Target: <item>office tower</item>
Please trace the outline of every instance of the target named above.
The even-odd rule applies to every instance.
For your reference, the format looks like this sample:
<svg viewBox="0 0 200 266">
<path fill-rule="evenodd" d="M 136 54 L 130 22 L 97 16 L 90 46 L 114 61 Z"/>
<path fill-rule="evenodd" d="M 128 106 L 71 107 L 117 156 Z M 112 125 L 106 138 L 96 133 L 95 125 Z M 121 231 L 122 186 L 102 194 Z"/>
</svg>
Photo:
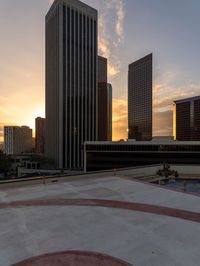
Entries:
<svg viewBox="0 0 200 266">
<path fill-rule="evenodd" d="M 35 137 L 35 150 L 37 154 L 44 154 L 44 149 L 45 133 L 45 119 L 40 117 L 37 117 L 35 120 L 35 128 L 36 132 Z"/>
<path fill-rule="evenodd" d="M 45 145 L 45 153 L 46 157 L 53 160 L 56 167 L 71 169 L 79 169 L 83 168 L 83 147 L 84 141 L 93 141 L 97 140 L 97 102 L 97 11 L 85 4 L 77 0 L 55 0 L 46 17 L 46 112 Z"/>
<path fill-rule="evenodd" d="M 107 83 L 107 59 L 103 57 L 99 56 L 98 57 L 98 140 L 101 141 L 111 141 L 112 139 L 112 85 Z"/>
<path fill-rule="evenodd" d="M 4 149 L 6 154 L 11 155 L 17 155 L 26 152 L 31 152 L 32 150 L 32 129 L 26 126 L 19 127 L 17 126 L 7 126 L 5 127 L 4 128 Z"/>
<path fill-rule="evenodd" d="M 193 97 L 185 99 L 175 101 L 173 105 L 173 128 L 174 136 L 175 140 L 186 141 L 199 141 L 200 139 L 200 96 L 195 96 L 197 97 Z"/>
<path fill-rule="evenodd" d="M 139 141 L 148 141 L 152 139 L 152 54 L 150 54 L 129 65 L 128 80 L 128 139 L 135 139 Z"/>
<path fill-rule="evenodd" d="M 101 57 L 103 56 L 98 56 L 98 83 L 106 83 L 107 85 L 107 58 Z"/>
</svg>

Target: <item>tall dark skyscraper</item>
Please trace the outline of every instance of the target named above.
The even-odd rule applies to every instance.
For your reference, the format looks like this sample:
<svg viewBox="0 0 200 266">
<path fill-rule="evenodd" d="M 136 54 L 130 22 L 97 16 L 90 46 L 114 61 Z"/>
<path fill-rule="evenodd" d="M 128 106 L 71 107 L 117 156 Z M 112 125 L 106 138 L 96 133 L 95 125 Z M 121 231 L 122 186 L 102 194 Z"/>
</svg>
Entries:
<svg viewBox="0 0 200 266">
<path fill-rule="evenodd" d="M 199 141 L 200 139 L 200 96 L 195 96 L 197 97 L 193 97 L 176 101 L 174 102 L 173 111 L 173 128 L 174 136 L 175 140 L 186 141 Z"/>
<path fill-rule="evenodd" d="M 37 117 L 35 120 L 35 128 L 36 132 L 35 139 L 35 149 L 37 154 L 44 154 L 44 149 L 45 133 L 45 119 L 40 117 Z"/>
<path fill-rule="evenodd" d="M 107 59 L 103 57 L 99 56 L 98 57 L 98 140 L 101 141 L 111 141 L 112 139 L 112 85 L 107 83 Z"/>
<path fill-rule="evenodd" d="M 55 0 L 46 17 L 46 127 L 45 150 L 46 157 L 54 160 L 56 167 L 71 169 L 79 169 L 83 168 L 83 145 L 84 141 L 93 141 L 97 140 L 97 83 L 97 11 L 78 0 Z"/>
<path fill-rule="evenodd" d="M 129 128 L 128 137 L 130 139 L 135 139 L 139 141 L 148 141 L 152 139 L 152 71 L 152 54 L 150 54 L 129 65 L 128 80 L 128 130 Z"/>
</svg>

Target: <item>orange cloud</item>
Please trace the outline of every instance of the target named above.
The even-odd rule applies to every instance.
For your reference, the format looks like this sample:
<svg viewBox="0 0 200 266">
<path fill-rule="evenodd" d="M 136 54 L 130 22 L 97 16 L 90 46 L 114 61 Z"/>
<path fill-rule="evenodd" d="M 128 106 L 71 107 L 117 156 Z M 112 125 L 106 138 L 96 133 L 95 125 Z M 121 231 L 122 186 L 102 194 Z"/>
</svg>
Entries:
<svg viewBox="0 0 200 266">
<path fill-rule="evenodd" d="M 161 82 L 157 82 L 154 86 L 154 101 L 153 105 L 156 112 L 159 111 L 163 111 L 163 109 L 167 110 L 172 110 L 173 102 L 180 99 L 196 96 L 200 94 L 200 83 L 194 84 L 190 83 L 184 86 L 178 86 L 174 85 L 177 80 L 179 76 L 172 75 L 174 74 L 170 72 L 167 72 L 166 77 Z"/>
</svg>

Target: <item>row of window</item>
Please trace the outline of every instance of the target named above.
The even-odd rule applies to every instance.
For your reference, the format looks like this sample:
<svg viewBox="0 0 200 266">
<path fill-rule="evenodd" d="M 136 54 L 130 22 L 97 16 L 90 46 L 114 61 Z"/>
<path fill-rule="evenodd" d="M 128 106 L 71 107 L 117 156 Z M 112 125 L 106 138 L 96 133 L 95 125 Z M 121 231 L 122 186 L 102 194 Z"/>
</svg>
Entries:
<svg viewBox="0 0 200 266">
<path fill-rule="evenodd" d="M 142 152 L 187 152 L 200 152 L 200 145 L 138 145 L 112 145 L 95 145 L 87 144 L 86 147 L 86 151 L 122 151 L 127 152 L 125 151 Z"/>
</svg>

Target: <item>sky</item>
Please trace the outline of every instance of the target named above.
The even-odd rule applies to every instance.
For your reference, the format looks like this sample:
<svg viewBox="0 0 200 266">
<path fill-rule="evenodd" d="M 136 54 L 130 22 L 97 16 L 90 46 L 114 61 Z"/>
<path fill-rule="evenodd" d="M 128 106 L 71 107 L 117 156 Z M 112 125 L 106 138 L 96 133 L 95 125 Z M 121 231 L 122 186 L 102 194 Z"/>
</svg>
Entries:
<svg viewBox="0 0 200 266">
<path fill-rule="evenodd" d="M 127 137 L 127 86 L 128 66 L 127 65 L 153 51 L 153 92 L 154 104 L 153 135 L 172 135 L 172 104 L 174 100 L 192 96 L 200 95 L 200 54 L 199 50 L 200 36 L 200 0 L 194 0 L 84 0 L 85 3 L 90 5 L 98 10 L 99 22 L 99 54 L 108 58 L 108 80 L 112 83 L 113 89 L 113 140 Z M 53 0 L 0 0 L 0 140 L 2 140 L 3 132 L 3 125 L 27 125 L 34 129 L 35 117 L 40 116 L 45 117 L 45 51 L 44 47 L 45 41 L 45 16 Z"/>
</svg>

